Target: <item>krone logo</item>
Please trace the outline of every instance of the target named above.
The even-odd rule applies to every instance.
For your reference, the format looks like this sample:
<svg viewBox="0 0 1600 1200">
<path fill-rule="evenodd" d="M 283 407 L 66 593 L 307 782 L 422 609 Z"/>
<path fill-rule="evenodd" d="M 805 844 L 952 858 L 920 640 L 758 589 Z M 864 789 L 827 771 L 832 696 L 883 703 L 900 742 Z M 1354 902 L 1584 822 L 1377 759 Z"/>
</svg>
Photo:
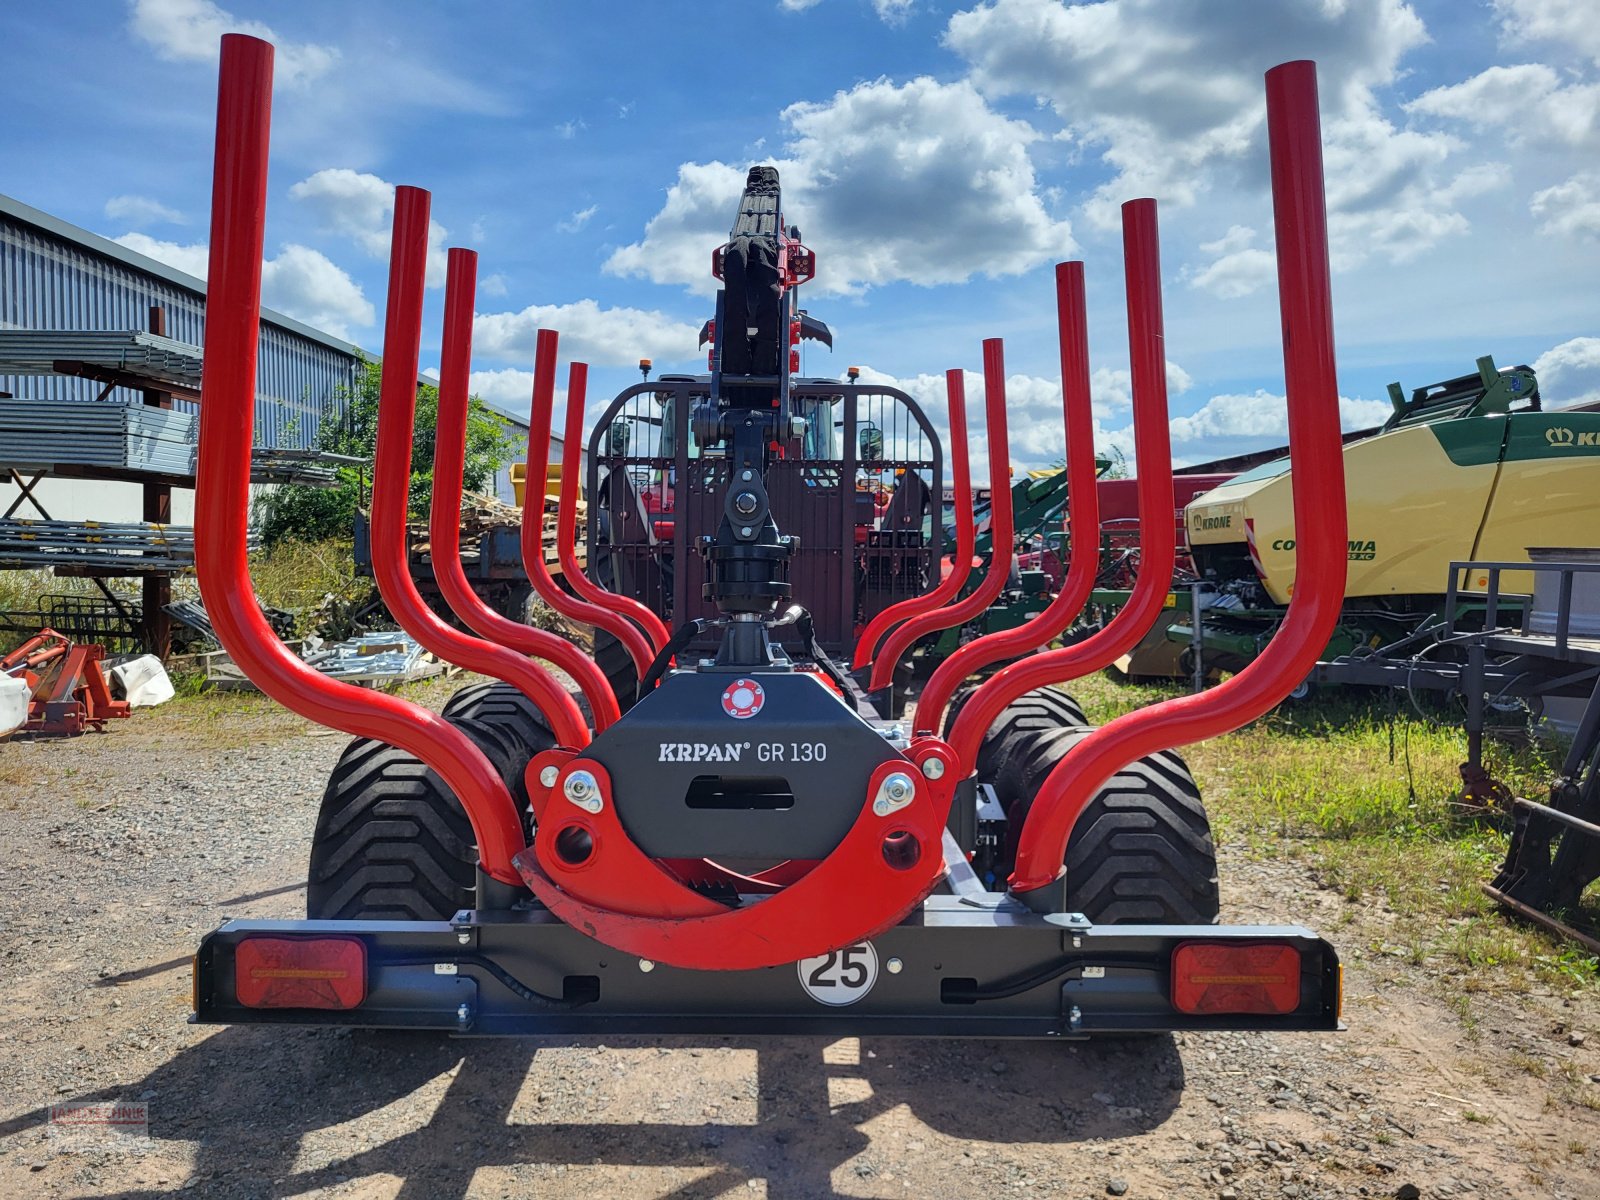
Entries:
<svg viewBox="0 0 1600 1200">
<path fill-rule="evenodd" d="M 1544 432 L 1548 444 L 1554 447 L 1568 446 L 1573 445 L 1576 439 L 1572 429 L 1565 427 L 1551 427 Z"/>
</svg>

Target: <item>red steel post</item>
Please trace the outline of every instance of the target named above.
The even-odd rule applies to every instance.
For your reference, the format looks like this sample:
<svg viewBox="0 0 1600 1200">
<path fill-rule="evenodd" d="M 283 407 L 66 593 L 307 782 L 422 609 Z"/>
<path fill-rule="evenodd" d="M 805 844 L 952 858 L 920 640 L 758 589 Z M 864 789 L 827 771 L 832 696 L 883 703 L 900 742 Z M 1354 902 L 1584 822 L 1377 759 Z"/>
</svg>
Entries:
<svg viewBox="0 0 1600 1200">
<path fill-rule="evenodd" d="M 670 639 L 670 633 L 659 616 L 637 600 L 608 591 L 591 580 L 576 556 L 576 518 L 588 365 L 575 361 L 570 365 L 564 429 L 562 472 L 558 510 L 558 554 L 564 577 L 581 598 L 630 620 L 644 630 L 658 653 Z"/>
<path fill-rule="evenodd" d="M 1156 205 L 1152 199 L 1137 199 L 1122 205 L 1140 529 L 1140 563 L 1137 579 L 1126 604 L 1105 628 L 1083 641 L 1027 658 L 1002 670 L 979 687 L 961 711 L 950 732 L 949 741 L 966 771 L 971 772 L 984 735 L 1008 704 L 1034 688 L 1082 676 L 1105 667 L 1140 641 L 1158 618 L 1170 588 L 1175 559 L 1174 486 L 1171 470 Z M 927 728 L 918 715 L 918 729 Z"/>
<path fill-rule="evenodd" d="M 599 731 L 618 719 L 618 706 L 607 680 L 593 660 L 564 638 L 509 618 L 491 608 L 472 588 L 463 569 L 460 544 L 460 516 L 468 425 L 472 328 L 477 264 L 476 252 L 455 247 L 449 250 L 430 515 L 430 555 L 439 589 L 454 613 L 473 631 L 518 653 L 549 661 L 575 679 L 587 700 Z"/>
<path fill-rule="evenodd" d="M 1268 132 L 1287 399 L 1297 563 L 1295 586 L 1285 618 L 1265 650 L 1243 670 L 1209 692 L 1170 700 L 1125 715 L 1091 733 L 1068 751 L 1044 783 L 1022 829 L 1011 891 L 1020 895 L 1044 892 L 1061 874 L 1066 847 L 1076 820 L 1098 789 L 1125 764 L 1163 749 L 1216 736 L 1256 719 L 1282 700 L 1308 673 L 1328 643 L 1342 605 L 1347 569 L 1347 528 L 1315 64 L 1298 60 L 1274 68 L 1266 74 Z"/>
<path fill-rule="evenodd" d="M 277 702 L 307 718 L 354 735 L 379 739 L 416 755 L 437 772 L 461 802 L 471 822 L 485 872 L 503 883 L 521 881 L 510 859 L 526 845 L 514 801 L 491 761 L 463 734 L 431 711 L 397 698 L 335 681 L 309 667 L 282 643 L 263 616 L 249 580 L 246 541 L 258 350 L 273 51 L 268 42 L 232 33 L 222 38 L 210 249 L 195 514 L 196 570 L 207 611 L 222 647 L 258 687 Z"/>
<path fill-rule="evenodd" d="M 970 595 L 943 609 L 927 612 L 903 622 L 889 634 L 873 663 L 868 689 L 875 692 L 891 684 L 896 664 L 906 650 L 927 633 L 960 625 L 985 611 L 999 595 L 1009 575 L 1012 563 L 1014 533 L 1011 501 L 1003 339 L 993 338 L 983 341 L 983 362 L 990 496 L 991 555 L 982 580 Z"/>
<path fill-rule="evenodd" d="M 956 541 L 951 571 L 927 594 L 906 599 L 884 609 L 869 622 L 855 644 L 851 670 L 859 670 L 872 661 L 875 649 L 887 631 L 896 623 L 940 608 L 956 599 L 969 577 L 975 550 L 976 532 L 971 485 L 969 445 L 963 371 L 951 370 L 946 372 Z"/>
<path fill-rule="evenodd" d="M 407 562 L 407 526 L 430 203 L 427 191 L 403 185 L 396 189 L 394 222 L 371 504 L 371 540 L 374 577 L 386 606 L 402 628 L 428 650 L 451 663 L 510 682 L 535 702 L 561 745 L 580 749 L 590 741 L 589 728 L 571 695 L 546 670 L 523 655 L 455 629 L 430 609 L 417 590 Z"/>
<path fill-rule="evenodd" d="M 923 728 L 940 731 L 948 703 L 963 679 L 992 664 L 1037 650 L 1065 631 L 1089 599 L 1099 568 L 1099 509 L 1095 459 L 1083 263 L 1075 261 L 1056 264 L 1056 291 L 1066 447 L 1067 503 L 1066 529 L 1071 542 L 1069 565 L 1061 587 L 1046 609 L 1014 629 L 993 632 L 968 643 L 938 665 L 918 699 L 917 720 Z"/>
<path fill-rule="evenodd" d="M 564 616 L 608 631 L 626 647 L 642 681 L 658 650 L 639 628 L 621 615 L 579 598 L 564 590 L 554 579 L 546 562 L 543 541 L 545 490 L 547 486 L 550 432 L 559 334 L 542 328 L 537 334 L 535 365 L 527 455 L 521 540 L 524 565 L 534 589 L 548 605 Z"/>
</svg>

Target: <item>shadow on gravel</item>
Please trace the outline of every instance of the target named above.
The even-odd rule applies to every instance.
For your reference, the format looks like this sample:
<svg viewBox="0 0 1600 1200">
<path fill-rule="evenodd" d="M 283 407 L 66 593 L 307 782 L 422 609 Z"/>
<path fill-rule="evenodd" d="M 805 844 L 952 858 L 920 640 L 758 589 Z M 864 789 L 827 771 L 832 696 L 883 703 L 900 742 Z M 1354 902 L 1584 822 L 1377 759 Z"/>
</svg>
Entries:
<svg viewBox="0 0 1600 1200">
<path fill-rule="evenodd" d="M 657 1194 L 663 1200 L 719 1196 L 747 1180 L 764 1179 L 770 1200 L 810 1200 L 833 1195 L 832 1173 L 854 1159 L 858 1175 L 875 1173 L 866 1123 L 901 1105 L 939 1134 L 975 1143 L 1064 1143 L 1142 1133 L 1163 1123 L 1179 1103 L 1184 1083 L 1182 1062 L 1170 1037 L 1079 1045 L 862 1038 L 859 1065 L 824 1062 L 825 1039 L 606 1039 L 607 1047 L 733 1048 L 757 1051 L 757 1123 L 706 1120 L 532 1122 L 518 1099 L 535 1057 L 545 1047 L 596 1044 L 591 1041 L 523 1039 L 450 1040 L 420 1035 L 228 1027 L 127 1088 L 71 1098 L 81 1100 L 149 1099 L 152 1138 L 197 1143 L 193 1181 L 198 1193 L 282 1197 L 375 1174 L 401 1178 L 400 1198 L 453 1200 L 466 1194 L 477 1169 L 531 1164 L 689 1169 L 705 1173 L 691 1184 Z M 301 1138 L 376 1111 L 455 1070 L 428 1125 L 367 1146 L 353 1129 L 348 1153 L 322 1169 L 295 1170 Z M 685 1059 L 683 1108 L 702 1108 L 693 1059 Z M 0 1124 L 0 1137 L 43 1123 L 42 1110 Z M 167 1188 L 103 1193 L 103 1199 L 140 1200 L 169 1192 Z M 862 1099 L 830 1104 L 830 1079 L 851 1081 L 839 1091 Z"/>
</svg>

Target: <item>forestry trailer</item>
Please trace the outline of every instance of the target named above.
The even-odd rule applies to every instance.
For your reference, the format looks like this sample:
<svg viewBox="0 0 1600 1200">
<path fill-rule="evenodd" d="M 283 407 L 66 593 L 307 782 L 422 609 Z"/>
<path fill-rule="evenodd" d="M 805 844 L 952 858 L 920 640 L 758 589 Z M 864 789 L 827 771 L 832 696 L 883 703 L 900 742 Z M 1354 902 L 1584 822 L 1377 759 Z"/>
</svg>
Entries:
<svg viewBox="0 0 1600 1200">
<path fill-rule="evenodd" d="M 272 47 L 231 34 L 222 43 L 196 526 L 199 579 L 221 643 L 262 690 L 293 710 L 354 736 L 330 778 L 312 843 L 307 920 L 230 920 L 204 938 L 195 960 L 194 1019 L 204 1023 L 319 1023 L 493 1034 L 864 1034 L 1062 1038 L 1198 1029 L 1325 1030 L 1339 1027 L 1341 972 L 1334 949 L 1304 927 L 1220 926 L 1213 844 L 1195 783 L 1171 748 L 1232 729 L 1267 710 L 1308 671 L 1339 610 L 1346 542 L 1314 64 L 1297 61 L 1269 71 L 1266 82 L 1299 548 L 1305 570 L 1279 637 L 1249 668 L 1209 694 L 1153 705 L 1093 730 L 1056 684 L 1100 668 L 1148 632 L 1166 595 L 1174 551 L 1155 202 L 1136 199 L 1123 208 L 1143 535 L 1140 583 L 1116 622 L 1076 645 L 1037 654 L 1082 608 L 1099 567 L 1097 539 L 1076 539 L 1062 590 L 1033 621 L 972 641 L 939 664 L 908 719 L 885 716 L 895 663 L 914 640 L 977 615 L 1005 582 L 1012 544 L 1002 343 L 982 344 L 996 568 L 966 597 L 931 570 L 944 467 L 941 439 L 910 397 L 892 389 L 794 379 L 789 351 L 804 329 L 794 302 L 818 261 L 783 218 L 776 171 L 753 169 L 729 240 L 712 258 L 720 282 L 709 375 L 644 382 L 615 399 L 593 427 L 587 546 L 595 578 L 566 565 L 572 595 L 552 585 L 539 537 L 538 488 L 523 530 L 526 568 L 540 594 L 607 634 L 633 667 L 605 672 L 568 642 L 497 615 L 476 598 L 459 565 L 458 525 L 476 255 L 449 253 L 431 535 L 438 586 L 471 634 L 439 619 L 420 599 L 404 562 L 404 529 L 429 221 L 428 193 L 402 186 L 396 194 L 371 521 L 374 576 L 396 620 L 438 655 L 500 681 L 461 690 L 441 714 L 316 675 L 273 636 L 250 589 L 245 538 L 257 354 Z M 1057 267 L 1072 522 L 1097 527 L 1082 267 Z M 527 478 L 545 478 L 558 341 L 540 334 Z M 963 376 L 948 374 L 955 489 L 969 492 Z M 586 368 L 570 364 L 567 455 L 582 429 Z M 575 456 L 562 474 L 562 553 L 575 546 Z M 672 487 L 671 528 L 655 524 L 645 492 Z M 892 490 L 883 511 L 863 509 L 862 471 Z M 961 684 L 985 665 L 1021 657 L 974 689 Z M 661 429 L 651 446 L 616 429 Z M 544 665 L 549 661 L 578 683 L 574 696 Z"/>
</svg>

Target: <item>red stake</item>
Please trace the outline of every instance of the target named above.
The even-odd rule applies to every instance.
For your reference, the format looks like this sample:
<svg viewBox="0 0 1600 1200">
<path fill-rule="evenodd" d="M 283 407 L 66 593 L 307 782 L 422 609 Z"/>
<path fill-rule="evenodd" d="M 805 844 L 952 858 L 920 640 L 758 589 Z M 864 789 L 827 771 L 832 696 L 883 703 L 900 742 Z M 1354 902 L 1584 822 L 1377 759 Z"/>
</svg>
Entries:
<svg viewBox="0 0 1600 1200">
<path fill-rule="evenodd" d="M 992 552 L 983 580 L 969 596 L 941 610 L 919 614 L 901 624 L 889 635 L 873 663 L 868 690 L 875 692 L 890 685 L 897 661 L 908 648 L 927 633 L 957 626 L 985 611 L 1004 588 L 1012 563 L 1014 533 L 1011 500 L 1003 347 L 1002 339 L 993 338 L 983 341 L 983 364 L 988 442 Z"/>
<path fill-rule="evenodd" d="M 1124 241 L 1141 540 L 1139 573 L 1127 603 L 1105 628 L 1082 642 L 1039 654 L 1005 668 L 979 687 L 962 709 L 949 734 L 949 741 L 968 774 L 972 771 L 984 735 L 1008 704 L 1032 689 L 1101 670 L 1139 642 L 1158 618 L 1169 590 L 1175 560 L 1174 495 L 1168 427 L 1156 209 L 1154 200 L 1138 199 L 1123 204 Z M 919 715 L 918 729 L 926 728 Z"/>
<path fill-rule="evenodd" d="M 558 341 L 556 331 L 541 329 L 537 333 L 535 367 L 530 419 L 521 539 L 524 565 L 535 591 L 555 610 L 565 616 L 610 632 L 627 648 L 642 681 L 659 649 L 629 620 L 615 612 L 579 598 L 564 590 L 554 579 L 546 562 L 543 541 L 545 491 L 547 484 L 550 432 Z M 562 522 L 562 514 L 558 513 L 558 537 Z"/>
<path fill-rule="evenodd" d="M 946 373 L 951 439 L 951 459 L 956 531 L 956 544 L 951 572 L 927 595 L 908 598 L 884 609 L 871 620 L 857 640 L 852 661 L 852 670 L 859 670 L 872 661 L 874 650 L 888 629 L 897 622 L 939 609 L 956 598 L 970 575 L 975 548 L 976 532 L 973 510 L 963 371 L 951 370 Z"/>
<path fill-rule="evenodd" d="M 222 647 L 263 692 L 301 716 L 354 735 L 379 739 L 416 755 L 440 776 L 460 800 L 472 824 L 484 870 L 501 883 L 520 882 L 510 858 L 526 845 L 512 797 L 492 763 L 466 736 L 431 711 L 400 699 L 336 681 L 310 668 L 280 641 L 259 609 L 249 578 L 246 539 L 258 350 L 273 51 L 268 42 L 231 33 L 222 38 L 205 337 L 195 514 L 196 570 L 208 614 Z"/>
<path fill-rule="evenodd" d="M 522 655 L 454 629 L 428 607 L 418 591 L 406 560 L 407 522 L 429 218 L 430 196 L 422 188 L 397 187 L 371 508 L 371 540 L 374 577 L 386 605 L 401 627 L 428 650 L 452 663 L 511 683 L 535 702 L 561 745 L 583 747 L 590 739 L 588 727 L 571 695 L 542 667 Z"/>
<path fill-rule="evenodd" d="M 608 727 L 619 715 L 617 702 L 606 679 L 593 660 L 564 638 L 508 618 L 493 609 L 472 589 L 463 568 L 460 550 L 460 517 L 467 436 L 472 327 L 477 261 L 476 252 L 453 247 L 448 253 L 445 311 L 434 455 L 433 490 L 430 514 L 430 554 L 436 581 L 450 608 L 467 626 L 486 639 L 552 663 L 576 680 L 590 705 L 597 731 Z"/>
<path fill-rule="evenodd" d="M 1066 528 L 1071 541 L 1069 566 L 1061 588 L 1046 609 L 1021 626 L 984 635 L 960 648 L 937 667 L 917 700 L 918 727 L 941 731 L 947 703 L 964 679 L 987 666 L 1041 648 L 1068 628 L 1087 602 L 1099 570 L 1099 509 L 1094 446 L 1083 263 L 1077 261 L 1056 264 L 1056 289 L 1066 446 L 1067 498 Z"/>
<path fill-rule="evenodd" d="M 569 381 L 564 431 L 562 473 L 558 506 L 558 553 L 564 576 L 581 598 L 630 620 L 645 631 L 658 653 L 667 643 L 671 635 L 659 616 L 637 600 L 608 591 L 591 580 L 576 557 L 576 517 L 588 364 L 574 362 L 569 365 Z"/>
<path fill-rule="evenodd" d="M 1026 899 L 1030 892 L 1047 902 L 1049 886 L 1060 877 L 1068 839 L 1080 814 L 1102 785 L 1127 763 L 1169 747 L 1195 742 L 1239 727 L 1272 709 L 1305 677 L 1328 643 L 1342 605 L 1347 569 L 1346 505 L 1335 362 L 1315 64 L 1297 60 L 1267 71 L 1267 111 L 1286 384 L 1297 559 L 1296 585 L 1282 624 L 1264 651 L 1244 669 L 1211 691 L 1170 700 L 1126 714 L 1086 736 L 1066 753 L 1042 786 L 1022 829 L 1011 890 Z"/>
</svg>

